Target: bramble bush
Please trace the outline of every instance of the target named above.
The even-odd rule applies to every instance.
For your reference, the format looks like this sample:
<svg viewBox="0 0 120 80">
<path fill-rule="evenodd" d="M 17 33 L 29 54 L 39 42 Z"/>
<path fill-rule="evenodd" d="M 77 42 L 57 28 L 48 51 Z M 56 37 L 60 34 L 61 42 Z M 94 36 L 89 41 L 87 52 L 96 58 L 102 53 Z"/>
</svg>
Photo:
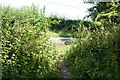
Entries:
<svg viewBox="0 0 120 80">
<path fill-rule="evenodd" d="M 51 47 L 50 43 L 47 42 L 47 39 L 44 32 L 40 32 L 40 29 L 38 27 L 34 27 L 26 26 L 24 27 L 10 27 L 9 26 L 8 31 L 3 30 L 5 31 L 5 37 L 3 37 L 2 42 L 3 43 L 2 46 L 3 53 L 2 54 L 3 73 L 3 77 L 8 78 L 35 78 L 50 77 L 54 77 L 55 74 L 53 76 L 52 72 L 55 73 L 56 68 L 57 55 L 56 57 L 57 52 Z M 11 31 L 13 32 L 10 32 Z"/>
<path fill-rule="evenodd" d="M 57 52 L 52 45 L 48 40 L 48 38 L 46 35 L 46 27 L 49 27 L 49 20 L 41 14 L 38 13 L 34 6 L 33 7 L 29 7 L 18 9 L 13 9 L 9 7 L 3 7 L 1 11 L 2 11 L 0 15 L 1 15 L 1 20 L 0 22 L 2 26 L 1 27 L 1 31 L 2 37 L 1 35 L 2 41 L 2 77 L 5 78 L 15 79 L 22 78 L 20 79 L 37 78 L 51 78 L 58 77 L 57 70 L 58 72 L 57 66 L 58 68 L 58 61 L 59 59 L 57 55 Z"/>
<path fill-rule="evenodd" d="M 103 28 L 105 27 L 100 27 L 102 28 L 93 32 L 88 28 L 84 27 L 80 27 L 79 33 L 79 38 L 78 42 L 75 43 L 67 53 L 69 54 L 66 60 L 67 64 L 68 62 L 70 66 L 70 70 L 72 74 L 71 78 L 120 78 L 119 65 L 119 58 L 120 44 L 119 45 L 120 36 L 119 38 L 120 28 L 118 27 L 111 27 L 111 29 L 109 30 Z"/>
<path fill-rule="evenodd" d="M 120 16 L 119 14 L 120 10 L 120 4 L 113 1 L 114 2 L 108 3 L 98 3 L 89 9 L 90 14 L 89 15 L 93 21 L 97 21 L 101 23 L 101 25 L 100 27 L 95 29 L 96 30 L 90 30 L 94 27 L 92 25 L 89 27 L 85 27 L 83 26 L 79 27 L 79 31 L 78 34 L 79 38 L 78 42 L 75 43 L 68 52 L 67 62 L 70 64 L 70 68 L 72 75 L 71 77 L 74 78 L 98 78 L 115 79 L 119 79 L 120 77 L 120 34 L 120 22 L 119 24 Z M 89 2 L 89 0 L 88 0 L 88 4 Z"/>
</svg>

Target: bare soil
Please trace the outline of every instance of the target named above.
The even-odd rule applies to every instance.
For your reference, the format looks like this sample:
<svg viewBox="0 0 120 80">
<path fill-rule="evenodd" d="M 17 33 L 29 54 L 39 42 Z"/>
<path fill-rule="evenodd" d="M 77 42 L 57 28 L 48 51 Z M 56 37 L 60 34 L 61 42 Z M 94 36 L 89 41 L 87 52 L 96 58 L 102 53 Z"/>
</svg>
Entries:
<svg viewBox="0 0 120 80">
<path fill-rule="evenodd" d="M 70 78 L 71 73 L 69 71 L 69 67 L 64 61 L 63 59 L 60 63 L 60 77 L 63 78 Z"/>
<path fill-rule="evenodd" d="M 60 65 L 60 72 L 59 70 L 60 74 L 60 78 L 70 78 L 71 72 L 70 74 L 69 67 L 65 62 L 64 59 L 61 58 Z M 57 39 L 59 38 L 53 38 L 51 39 L 52 41 L 55 45 L 58 51 L 59 49 L 59 51 L 63 50 L 64 46 L 66 46 L 65 43 L 66 40 L 67 42 L 67 39 L 63 41 L 59 39 L 61 39 L 61 38 Z M 62 39 L 63 39 L 64 38 L 62 38 Z"/>
</svg>

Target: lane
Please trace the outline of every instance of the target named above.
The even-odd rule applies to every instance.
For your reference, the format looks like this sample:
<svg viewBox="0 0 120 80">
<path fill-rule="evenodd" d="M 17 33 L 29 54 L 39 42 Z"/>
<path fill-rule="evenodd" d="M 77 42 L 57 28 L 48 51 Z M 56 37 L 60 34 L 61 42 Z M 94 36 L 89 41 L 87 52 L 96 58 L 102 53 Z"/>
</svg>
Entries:
<svg viewBox="0 0 120 80">
<path fill-rule="evenodd" d="M 59 43 L 63 44 L 67 44 L 73 40 L 76 40 L 78 38 L 61 38 L 57 37 L 59 38 L 52 37 L 54 38 L 50 38 L 49 41 L 52 41 L 54 43 L 58 43 L 61 44 Z"/>
</svg>

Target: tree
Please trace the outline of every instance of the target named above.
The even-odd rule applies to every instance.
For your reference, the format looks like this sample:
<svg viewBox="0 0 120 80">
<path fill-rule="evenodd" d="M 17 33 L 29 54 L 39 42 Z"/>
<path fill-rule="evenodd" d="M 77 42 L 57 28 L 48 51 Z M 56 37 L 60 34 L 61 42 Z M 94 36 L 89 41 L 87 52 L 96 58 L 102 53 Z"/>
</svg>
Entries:
<svg viewBox="0 0 120 80">
<path fill-rule="evenodd" d="M 99 3 L 95 3 L 97 4 L 92 7 L 88 9 L 88 10 L 90 14 L 89 13 L 88 17 L 91 17 L 93 21 L 100 21 L 104 22 L 105 21 L 106 22 L 107 21 L 111 23 L 114 23 L 118 24 L 120 19 L 120 13 L 119 15 L 120 11 L 120 3 L 114 2 L 108 2 L 110 3 L 106 2 L 97 2 Z M 90 3 L 92 2 L 89 2 L 89 0 L 86 2 Z"/>
</svg>

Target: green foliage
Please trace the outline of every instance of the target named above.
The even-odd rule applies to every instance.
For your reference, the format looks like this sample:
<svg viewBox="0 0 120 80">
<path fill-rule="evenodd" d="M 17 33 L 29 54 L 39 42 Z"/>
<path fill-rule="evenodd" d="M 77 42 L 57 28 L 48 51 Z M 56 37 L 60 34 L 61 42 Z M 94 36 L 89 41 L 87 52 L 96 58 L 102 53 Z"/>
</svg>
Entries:
<svg viewBox="0 0 120 80">
<path fill-rule="evenodd" d="M 70 65 L 70 69 L 72 74 L 72 78 L 113 78 L 120 78 L 120 68 L 119 70 L 120 64 L 120 45 L 119 40 L 120 42 L 120 35 L 119 37 L 120 31 L 119 23 L 120 15 L 119 16 L 120 8 L 120 4 L 118 3 L 114 3 L 97 3 L 96 5 L 89 9 L 90 13 L 89 17 L 90 16 L 93 20 L 93 21 L 97 21 L 101 22 L 100 27 L 93 26 L 93 24 L 86 24 L 86 22 L 84 22 L 82 23 L 86 25 L 85 26 L 83 25 L 80 27 L 79 28 L 78 34 L 79 40 L 71 48 L 68 52 L 69 54 L 67 58 L 67 61 Z M 87 23 L 89 23 L 88 21 Z M 88 27 L 85 27 L 86 26 Z"/>
<path fill-rule="evenodd" d="M 44 25 L 40 27 L 43 28 L 45 28 L 50 26 L 49 23 L 50 22 L 49 18 L 44 17 L 44 16 L 40 11 L 39 13 L 39 8 L 38 10 L 37 6 L 32 5 L 31 7 L 23 7 L 19 9 L 14 9 L 10 7 L 3 7 L 5 6 L 1 7 L 1 10 L 0 15 L 1 21 L 0 22 L 2 26 L 3 27 L 8 26 L 12 27 L 13 26 L 25 26 L 29 24 L 29 25 L 33 26 L 37 26 Z"/>
<path fill-rule="evenodd" d="M 57 52 L 52 45 L 48 40 L 48 38 L 46 35 L 46 27 L 49 27 L 49 19 L 38 13 L 38 11 L 35 6 L 31 6 L 33 7 L 24 7 L 20 9 L 13 9 L 9 7 L 2 7 L 1 9 L 1 13 L 0 15 L 1 19 L 0 23 L 1 27 L 0 26 L 2 35 L 1 37 L 2 39 L 2 72 L 3 78 L 8 78 L 12 79 L 25 78 L 23 79 L 32 78 L 53 78 L 58 77 L 57 71 L 58 63 L 59 57 L 58 59 Z"/>
<path fill-rule="evenodd" d="M 82 27 L 80 30 L 80 34 L 79 32 L 80 37 L 79 41 L 71 47 L 72 48 L 68 51 L 69 55 L 67 59 L 67 61 L 70 65 L 70 69 L 72 74 L 72 78 L 118 78 L 120 76 L 119 67 L 119 50 L 120 46 L 119 42 L 120 38 L 119 35 L 120 29 L 119 27 L 111 28 L 111 30 L 107 30 L 103 29 L 95 31 L 96 32 L 92 32 L 88 29 L 90 28 Z"/>
<path fill-rule="evenodd" d="M 49 77 L 53 77 L 55 76 L 56 64 L 57 66 L 56 62 L 57 58 L 56 53 L 55 51 L 47 41 L 47 39 L 44 32 L 42 32 L 40 31 L 42 30 L 37 27 L 33 27 L 28 26 L 24 27 L 10 27 L 9 26 L 8 31 L 4 29 L 5 33 L 5 36 L 3 38 L 2 42 L 3 42 L 2 46 L 3 50 L 2 57 L 3 61 L 3 76 L 6 78 L 36 78 Z"/>
<path fill-rule="evenodd" d="M 60 55 L 58 55 L 58 54 L 52 45 L 48 40 L 48 34 L 50 35 L 54 33 L 48 32 L 47 33 L 48 28 L 57 32 L 59 34 L 54 34 L 54 36 L 69 37 L 73 37 L 78 38 L 78 41 L 74 43 L 68 52 L 68 54 L 63 54 L 65 57 L 67 61 L 70 65 L 70 69 L 72 74 L 71 78 L 118 78 L 120 75 L 119 63 L 120 61 L 120 42 L 119 44 L 120 39 L 119 34 L 120 34 L 119 21 L 119 7 L 120 5 L 117 3 L 98 3 L 98 4 L 90 9 L 89 10 L 91 13 L 91 17 L 93 18 L 94 22 L 89 21 L 75 20 L 67 20 L 64 18 L 59 18 L 55 16 L 51 17 L 45 17 L 44 15 L 44 11 L 39 12 L 39 8 L 33 5 L 30 7 L 23 7 L 19 9 L 12 9 L 14 8 L 0 6 L 0 30 L 1 28 L 0 35 L 0 43 L 2 43 L 2 61 L 3 65 L 2 66 L 3 78 L 9 78 L 13 79 L 22 78 L 54 78 L 58 77 L 58 68 L 57 70 Z"/>
<path fill-rule="evenodd" d="M 51 29 L 54 29 L 59 30 L 63 29 L 63 28 L 68 30 L 69 31 L 75 29 L 76 32 L 77 28 L 77 24 L 78 26 L 80 22 L 80 20 L 68 20 L 56 18 L 55 19 L 54 17 L 50 19 L 55 23 L 51 24 L 52 25 Z"/>
<path fill-rule="evenodd" d="M 55 31 L 57 33 L 62 37 L 73 37 L 77 38 L 78 36 L 79 27 L 82 26 L 88 27 L 91 28 L 91 31 L 98 29 L 102 28 L 101 27 L 101 24 L 97 22 L 86 21 L 80 20 L 68 20 L 63 18 L 59 18 L 55 16 L 56 17 L 52 16 L 54 17 L 50 17 L 51 21 L 52 21 L 50 29 Z"/>
<path fill-rule="evenodd" d="M 120 4 L 116 2 L 106 3 L 98 2 L 100 3 L 98 3 L 92 7 L 88 10 L 90 12 L 89 17 L 91 17 L 93 21 L 100 21 L 104 23 L 105 24 L 107 22 L 113 23 L 117 23 L 118 25 L 120 18 L 120 13 L 119 15 L 120 9 Z"/>
</svg>

